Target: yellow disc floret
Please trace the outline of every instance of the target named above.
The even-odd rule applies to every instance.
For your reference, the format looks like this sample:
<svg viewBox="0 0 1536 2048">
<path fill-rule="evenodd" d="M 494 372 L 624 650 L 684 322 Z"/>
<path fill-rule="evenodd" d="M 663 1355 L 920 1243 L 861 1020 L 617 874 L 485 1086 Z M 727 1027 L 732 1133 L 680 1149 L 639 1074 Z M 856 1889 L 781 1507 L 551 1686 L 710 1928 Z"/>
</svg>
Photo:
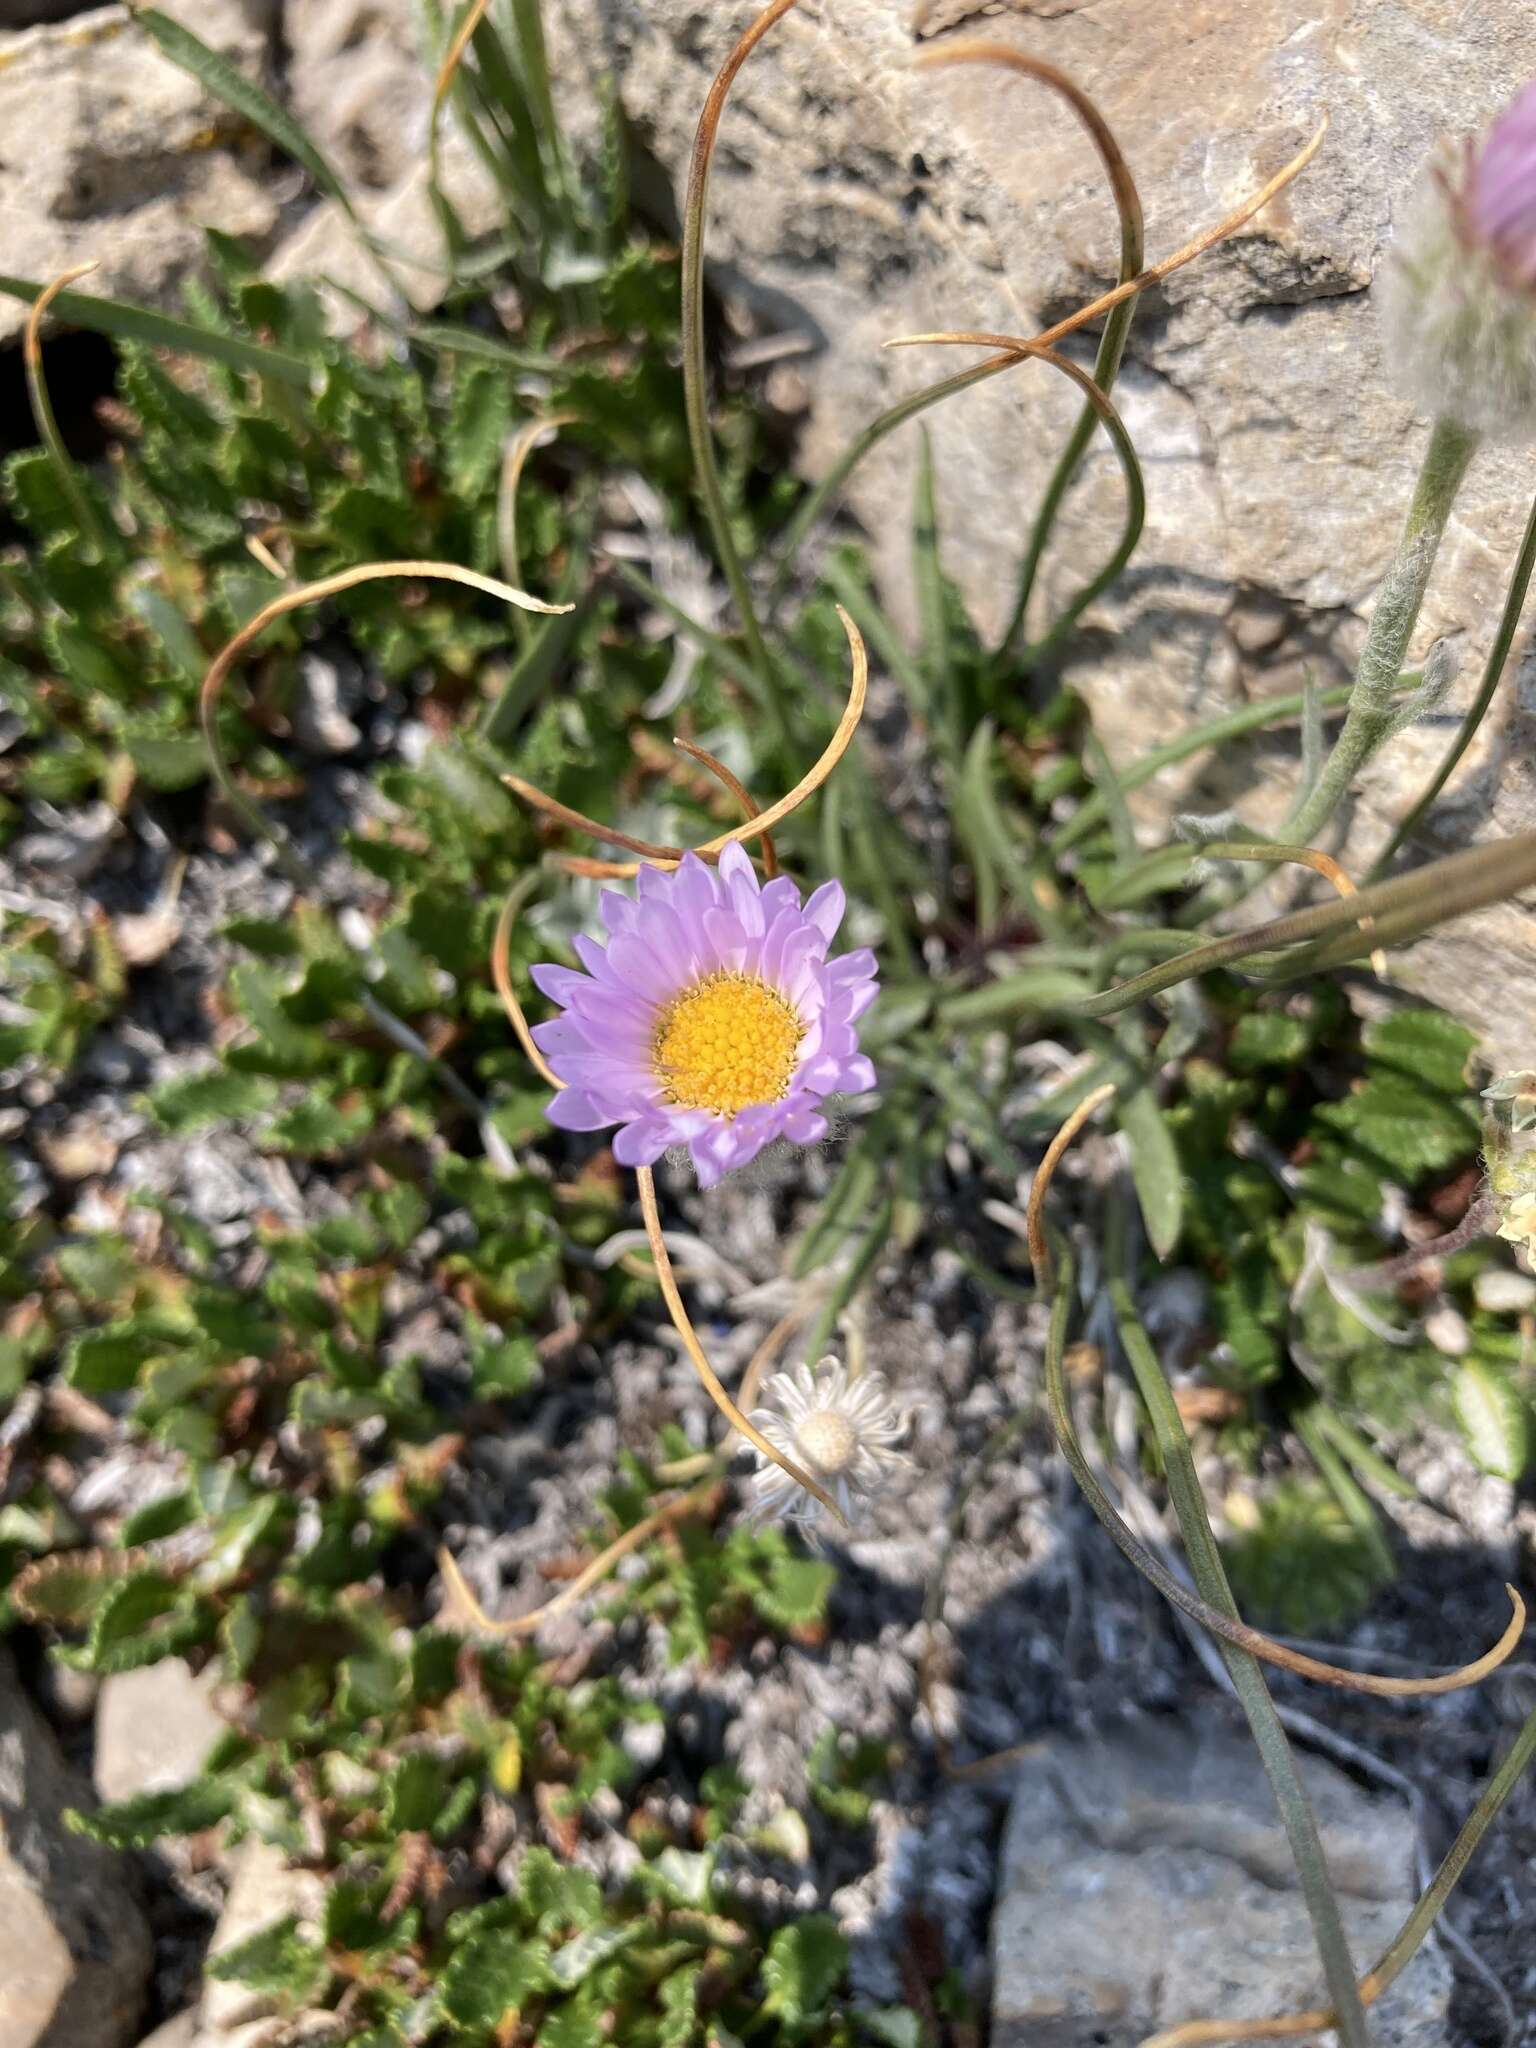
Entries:
<svg viewBox="0 0 1536 2048">
<path fill-rule="evenodd" d="M 804 1028 L 792 1005 L 758 978 L 724 970 L 701 981 L 672 1001 L 660 1016 L 653 1047 L 654 1067 L 673 1105 L 731 1117 L 748 1106 L 775 1101 L 784 1096 L 792 1076 Z"/>
</svg>

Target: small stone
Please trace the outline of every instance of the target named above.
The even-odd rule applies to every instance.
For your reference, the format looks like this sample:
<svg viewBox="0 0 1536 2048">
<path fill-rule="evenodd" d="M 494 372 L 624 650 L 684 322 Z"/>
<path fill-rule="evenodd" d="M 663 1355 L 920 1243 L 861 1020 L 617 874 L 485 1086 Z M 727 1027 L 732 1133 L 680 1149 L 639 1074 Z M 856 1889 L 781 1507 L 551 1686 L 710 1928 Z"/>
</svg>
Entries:
<svg viewBox="0 0 1536 2048">
<path fill-rule="evenodd" d="M 218 1674 L 216 1665 L 196 1676 L 181 1658 L 168 1658 L 140 1669 L 110 1675 L 103 1681 L 97 1706 L 94 1775 L 98 1795 L 105 1801 L 116 1801 L 152 1791 L 176 1790 L 198 1776 L 215 1741 L 228 1729 L 213 1707 L 210 1698 Z"/>
<path fill-rule="evenodd" d="M 80 1118 L 57 1132 L 38 1135 L 37 1149 L 45 1163 L 58 1178 L 71 1182 L 83 1181 L 109 1172 L 118 1157 L 118 1143 L 101 1126 L 86 1118 Z"/>
<path fill-rule="evenodd" d="M 66 1828 L 65 1811 L 91 1805 L 90 1789 L 67 1767 L 52 1731 L 23 1693 L 12 1662 L 0 1657 L 0 1988 L 0 2048 L 125 2048 L 135 2040 L 154 1955 L 149 1931 L 126 1883 L 126 1863 L 111 1851 Z"/>
<path fill-rule="evenodd" d="M 1536 1279 L 1525 1273 L 1496 1268 L 1483 1271 L 1477 1276 L 1473 1285 L 1474 1298 L 1479 1309 L 1491 1314 L 1517 1314 L 1531 1309 L 1536 1303 Z"/>
<path fill-rule="evenodd" d="M 995 1969 L 993 2048 L 1131 2048 L 1148 2034 L 1191 2019 L 1262 2017 L 1325 2003 L 1307 1913 L 1267 1781 L 1252 1745 L 1225 1727 L 1143 1721 L 1106 1743 L 1049 1740 L 1022 1767 L 1006 1831 L 993 1937 Z M 1298 1761 L 1315 1809 L 1351 1949 L 1362 1958 L 1381 1954 L 1414 1901 L 1414 1824 L 1401 1803 L 1371 1797 L 1331 1765 L 1303 1756 Z M 1442 1957 L 1423 1949 L 1371 2013 L 1376 2048 L 1446 2048 L 1451 1975 Z"/>
<path fill-rule="evenodd" d="M 304 753 L 321 758 L 347 753 L 359 745 L 362 733 L 340 708 L 341 676 L 336 664 L 313 650 L 301 657 L 299 683 L 291 713 L 291 724 L 295 742 Z"/>
<path fill-rule="evenodd" d="M 1425 1318 L 1424 1327 L 1425 1334 L 1431 1344 L 1444 1355 L 1457 1358 L 1464 1356 L 1471 1347 L 1471 1334 L 1464 1318 L 1454 1306 L 1443 1302 Z"/>
</svg>

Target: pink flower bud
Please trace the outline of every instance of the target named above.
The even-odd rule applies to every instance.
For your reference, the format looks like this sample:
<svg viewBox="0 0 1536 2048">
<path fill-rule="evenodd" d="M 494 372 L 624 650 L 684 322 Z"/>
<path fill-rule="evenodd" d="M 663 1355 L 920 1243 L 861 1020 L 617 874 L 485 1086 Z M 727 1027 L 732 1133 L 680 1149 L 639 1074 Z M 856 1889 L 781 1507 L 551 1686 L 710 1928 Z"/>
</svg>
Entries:
<svg viewBox="0 0 1536 2048">
<path fill-rule="evenodd" d="M 1492 124 L 1472 155 L 1464 198 L 1465 218 L 1469 231 L 1493 257 L 1508 281 L 1536 291 L 1536 81 L 1531 81 Z"/>
</svg>

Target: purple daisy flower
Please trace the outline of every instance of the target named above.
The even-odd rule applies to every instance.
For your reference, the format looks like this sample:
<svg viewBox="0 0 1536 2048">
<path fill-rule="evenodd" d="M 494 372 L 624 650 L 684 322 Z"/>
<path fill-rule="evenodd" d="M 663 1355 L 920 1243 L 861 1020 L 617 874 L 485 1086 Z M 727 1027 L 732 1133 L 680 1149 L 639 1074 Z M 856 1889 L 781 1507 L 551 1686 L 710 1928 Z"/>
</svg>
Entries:
<svg viewBox="0 0 1536 2048">
<path fill-rule="evenodd" d="M 1491 125 L 1472 159 L 1465 200 L 1470 226 L 1477 239 L 1492 252 L 1509 280 L 1528 288 L 1536 287 L 1536 83 L 1529 83 Z"/>
<path fill-rule="evenodd" d="M 826 950 L 844 915 L 845 893 L 836 880 L 820 886 L 805 902 L 787 877 L 761 883 L 744 848 L 734 841 L 722 850 L 715 870 L 690 852 L 675 871 L 641 868 L 636 899 L 605 889 L 599 901 L 609 943 L 578 936 L 573 944 L 585 972 L 544 964 L 531 969 L 534 984 L 565 1012 L 531 1034 L 563 1084 L 548 1108 L 550 1121 L 570 1131 L 619 1126 L 613 1154 L 624 1166 L 648 1166 L 670 1147 L 686 1144 L 704 1188 L 780 1137 L 805 1145 L 826 1137 L 825 1097 L 866 1092 L 876 1084 L 872 1063 L 859 1052 L 856 1023 L 877 995 L 875 955 L 863 948 L 829 961 Z"/>
</svg>

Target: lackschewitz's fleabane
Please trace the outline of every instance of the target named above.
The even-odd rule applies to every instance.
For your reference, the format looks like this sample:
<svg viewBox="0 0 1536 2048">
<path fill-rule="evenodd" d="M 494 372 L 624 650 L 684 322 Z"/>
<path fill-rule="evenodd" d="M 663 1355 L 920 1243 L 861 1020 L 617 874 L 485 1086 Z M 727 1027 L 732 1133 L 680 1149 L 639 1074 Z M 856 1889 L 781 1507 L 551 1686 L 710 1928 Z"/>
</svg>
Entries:
<svg viewBox="0 0 1536 2048">
<path fill-rule="evenodd" d="M 881 1493 L 897 1471 L 912 1463 L 897 1446 L 907 1429 L 907 1418 L 896 1410 L 885 1378 L 875 1370 L 852 1375 L 834 1356 L 827 1356 L 814 1367 L 804 1364 L 766 1381 L 763 1404 L 750 1419 L 774 1447 L 824 1485 L 850 1521 L 860 1505 Z M 757 1517 L 797 1519 L 814 1527 L 826 1513 L 821 1503 L 780 1467 L 755 1450 L 760 1465 L 752 1480 L 752 1511 Z"/>
<path fill-rule="evenodd" d="M 1404 389 L 1428 412 L 1505 439 L 1536 437 L 1536 85 L 1530 82 L 1479 139 L 1442 151 L 1427 167 L 1397 232 L 1383 280 L 1385 336 L 1391 363 Z"/>
<path fill-rule="evenodd" d="M 704 1188 L 778 1138 L 809 1145 L 827 1136 L 826 1097 L 859 1094 L 875 1086 L 874 1068 L 859 1049 L 857 1022 L 877 995 L 874 954 L 863 948 L 829 960 L 827 950 L 845 912 L 845 892 L 835 880 L 817 888 L 803 905 L 796 884 L 784 877 L 761 883 L 744 848 L 733 842 L 722 851 L 716 869 L 689 853 L 674 871 L 641 868 L 636 897 L 605 889 L 599 903 L 609 940 L 574 939 L 583 972 L 546 964 L 532 968 L 533 981 L 565 1014 L 534 1029 L 535 1040 L 563 1085 L 547 1111 L 555 1125 L 584 1132 L 618 1124 L 613 1155 L 628 1167 L 648 1166 L 672 1146 L 686 1146 Z"/>
</svg>

